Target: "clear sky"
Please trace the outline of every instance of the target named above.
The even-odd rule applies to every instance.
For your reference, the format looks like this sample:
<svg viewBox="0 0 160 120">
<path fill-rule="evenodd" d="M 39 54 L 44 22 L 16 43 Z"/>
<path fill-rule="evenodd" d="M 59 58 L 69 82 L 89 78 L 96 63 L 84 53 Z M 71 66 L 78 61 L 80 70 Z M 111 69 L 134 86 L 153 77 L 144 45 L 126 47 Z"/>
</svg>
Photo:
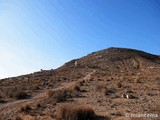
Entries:
<svg viewBox="0 0 160 120">
<path fill-rule="evenodd" d="M 81 57 L 91 52 L 92 52 L 110 47 L 124 47 L 137 49 L 160 55 L 160 0 L 0 0 L 0 78 L 15 76 L 45 69 L 53 69 L 72 59 Z"/>
</svg>

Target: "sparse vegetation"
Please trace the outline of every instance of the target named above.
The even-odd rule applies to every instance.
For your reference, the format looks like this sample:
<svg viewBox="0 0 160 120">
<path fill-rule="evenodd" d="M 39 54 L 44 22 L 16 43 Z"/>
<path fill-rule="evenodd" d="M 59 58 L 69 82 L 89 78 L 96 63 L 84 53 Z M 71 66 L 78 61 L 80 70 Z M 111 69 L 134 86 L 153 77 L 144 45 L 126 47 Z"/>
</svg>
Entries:
<svg viewBox="0 0 160 120">
<path fill-rule="evenodd" d="M 25 99 L 27 99 L 31 97 L 30 93 L 29 95 L 28 92 L 25 92 L 27 91 L 22 88 L 24 87 L 11 87 L 9 88 L 2 89 L 4 90 L 0 92 L 0 93 L 0 97 L 7 98 L 7 97 L 18 100 Z M 3 91 L 3 94 L 1 94 L 2 93 Z"/>
<path fill-rule="evenodd" d="M 66 100 L 67 96 L 67 91 L 63 89 L 61 90 L 54 90 L 56 91 L 51 90 L 47 91 L 47 96 L 48 100 L 50 100 L 56 102 L 61 102 Z"/>
<path fill-rule="evenodd" d="M 6 103 L 6 101 L 0 98 L 0 103 Z"/>
<path fill-rule="evenodd" d="M 121 81 L 117 83 L 117 87 L 120 88 L 124 87 L 123 86 Z"/>
<path fill-rule="evenodd" d="M 4 98 L 5 97 L 5 93 L 1 90 L 0 91 L 0 98 Z"/>
<path fill-rule="evenodd" d="M 28 113 L 30 109 L 31 110 L 32 110 L 30 106 L 27 104 L 23 105 L 22 105 L 20 109 L 20 112 L 23 112 Z"/>
<path fill-rule="evenodd" d="M 16 119 L 17 120 L 24 120 L 22 118 L 18 116 Z"/>
<path fill-rule="evenodd" d="M 11 89 L 9 90 L 8 90 L 6 94 L 8 95 L 6 96 L 8 96 L 15 99 L 19 100 L 23 99 L 27 99 L 31 96 L 29 95 L 28 95 L 26 91 L 15 89 Z"/>
<path fill-rule="evenodd" d="M 96 118 L 96 116 L 94 110 L 90 107 L 89 106 L 75 105 L 69 104 L 71 105 L 67 104 L 66 104 L 59 106 L 59 107 L 57 111 L 56 120 L 95 120 Z"/>
<path fill-rule="evenodd" d="M 85 80 L 80 81 L 79 84 L 78 82 L 79 86 L 83 86 L 85 82 Z"/>
<path fill-rule="evenodd" d="M 101 84 L 96 86 L 96 91 L 97 91 L 104 94 L 105 95 L 109 94 L 108 93 L 108 89 L 106 85 L 103 85 Z"/>
<path fill-rule="evenodd" d="M 67 90 L 70 92 L 76 91 L 80 91 L 80 86 L 76 84 L 75 85 L 69 86 Z"/>
<path fill-rule="evenodd" d="M 26 99 L 30 97 L 25 91 L 17 91 L 11 95 L 11 97 L 16 98 L 18 100 L 22 99 Z"/>
</svg>

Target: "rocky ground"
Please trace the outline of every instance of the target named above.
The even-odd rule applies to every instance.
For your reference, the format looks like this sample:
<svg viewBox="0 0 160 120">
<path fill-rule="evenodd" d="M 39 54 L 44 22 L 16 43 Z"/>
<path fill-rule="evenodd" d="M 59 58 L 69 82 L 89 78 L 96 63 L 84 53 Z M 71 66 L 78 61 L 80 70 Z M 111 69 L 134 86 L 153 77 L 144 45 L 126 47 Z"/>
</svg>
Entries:
<svg viewBox="0 0 160 120">
<path fill-rule="evenodd" d="M 130 49 L 114 48 L 111 48 L 95 52 L 88 55 L 79 59 L 73 60 L 65 64 L 59 68 L 54 70 L 42 70 L 31 74 L 0 80 L 0 120 L 56 120 L 57 110 L 61 105 L 67 104 L 72 106 L 76 106 L 80 105 L 87 106 L 91 107 L 94 111 L 97 116 L 104 116 L 96 119 L 101 120 L 156 120 L 160 119 L 156 117 L 149 118 L 141 117 L 142 118 L 136 117 L 133 118 L 124 116 L 127 114 L 130 116 L 132 114 L 160 114 L 160 56 L 154 55 L 140 51 Z"/>
</svg>

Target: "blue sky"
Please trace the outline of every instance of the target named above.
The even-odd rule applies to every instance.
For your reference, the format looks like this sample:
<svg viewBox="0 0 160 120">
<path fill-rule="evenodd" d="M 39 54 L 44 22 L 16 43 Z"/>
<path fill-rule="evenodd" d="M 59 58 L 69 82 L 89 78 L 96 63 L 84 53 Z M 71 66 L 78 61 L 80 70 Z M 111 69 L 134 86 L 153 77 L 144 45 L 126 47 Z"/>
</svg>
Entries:
<svg viewBox="0 0 160 120">
<path fill-rule="evenodd" d="M 81 57 L 91 52 L 92 52 L 110 47 L 122 47 L 138 49 L 155 54 L 160 55 L 160 0 L 0 0 L 0 74 L 0 78 L 9 77 L 29 73 L 43 69 L 50 69 L 59 67 L 64 63 L 72 59 Z"/>
</svg>

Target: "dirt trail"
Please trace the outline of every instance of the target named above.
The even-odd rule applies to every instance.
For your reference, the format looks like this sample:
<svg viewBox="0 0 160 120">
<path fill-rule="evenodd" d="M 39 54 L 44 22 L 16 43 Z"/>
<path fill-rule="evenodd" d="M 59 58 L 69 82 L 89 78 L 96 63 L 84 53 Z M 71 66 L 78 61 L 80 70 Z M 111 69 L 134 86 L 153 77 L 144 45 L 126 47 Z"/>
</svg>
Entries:
<svg viewBox="0 0 160 120">
<path fill-rule="evenodd" d="M 82 82 L 81 81 L 90 79 L 92 74 L 96 72 L 96 70 L 93 70 L 93 71 L 89 73 L 84 77 L 76 81 L 71 82 L 67 83 L 69 82 L 65 82 L 61 83 L 60 87 L 58 87 L 51 90 L 53 90 L 66 89 L 71 86 L 77 84 L 78 82 Z"/>
<path fill-rule="evenodd" d="M 96 70 L 94 70 L 94 71 L 90 73 L 83 78 L 85 80 L 90 79 L 92 74 L 96 72 Z"/>
</svg>

